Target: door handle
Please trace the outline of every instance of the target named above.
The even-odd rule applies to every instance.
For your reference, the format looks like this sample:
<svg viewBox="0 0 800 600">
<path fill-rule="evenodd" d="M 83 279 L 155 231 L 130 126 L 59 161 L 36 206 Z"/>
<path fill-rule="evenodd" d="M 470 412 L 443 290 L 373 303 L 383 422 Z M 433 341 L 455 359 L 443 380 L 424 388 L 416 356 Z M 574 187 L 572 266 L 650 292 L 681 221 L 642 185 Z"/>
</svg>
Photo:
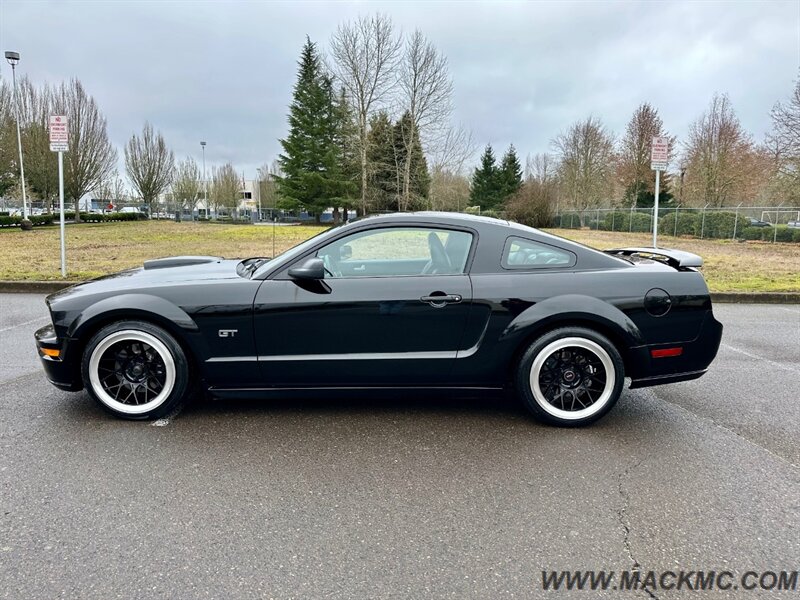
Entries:
<svg viewBox="0 0 800 600">
<path fill-rule="evenodd" d="M 462 296 L 457 294 L 435 294 L 420 297 L 420 301 L 427 303 L 436 308 L 441 308 L 451 303 L 458 303 L 462 301 Z"/>
</svg>

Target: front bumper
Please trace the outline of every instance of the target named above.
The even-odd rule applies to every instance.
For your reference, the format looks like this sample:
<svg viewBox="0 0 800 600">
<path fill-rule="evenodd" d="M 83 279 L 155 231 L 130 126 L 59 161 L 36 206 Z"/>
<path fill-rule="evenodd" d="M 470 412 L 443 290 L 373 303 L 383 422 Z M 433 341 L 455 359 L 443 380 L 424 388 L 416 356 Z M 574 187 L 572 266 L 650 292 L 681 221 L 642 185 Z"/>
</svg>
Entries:
<svg viewBox="0 0 800 600">
<path fill-rule="evenodd" d="M 65 391 L 78 391 L 84 388 L 80 376 L 78 366 L 73 360 L 68 348 L 69 344 L 67 340 L 59 340 L 52 324 L 38 329 L 34 335 L 38 353 L 48 380 L 55 386 Z M 59 356 L 48 356 L 43 350 L 57 351 Z"/>
</svg>

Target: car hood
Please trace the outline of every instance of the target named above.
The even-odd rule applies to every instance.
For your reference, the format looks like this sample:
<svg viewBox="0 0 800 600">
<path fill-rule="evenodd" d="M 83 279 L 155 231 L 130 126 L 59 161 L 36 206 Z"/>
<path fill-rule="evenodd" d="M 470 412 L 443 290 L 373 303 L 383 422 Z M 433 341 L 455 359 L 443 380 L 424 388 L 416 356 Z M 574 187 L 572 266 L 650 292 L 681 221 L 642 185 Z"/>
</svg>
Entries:
<svg viewBox="0 0 800 600">
<path fill-rule="evenodd" d="M 236 270 L 241 260 L 215 257 L 180 256 L 146 261 L 143 267 L 130 269 L 75 285 L 48 296 L 48 303 L 67 298 L 87 294 L 101 294 L 112 292 L 128 291 L 181 283 L 229 279 L 241 279 Z"/>
</svg>

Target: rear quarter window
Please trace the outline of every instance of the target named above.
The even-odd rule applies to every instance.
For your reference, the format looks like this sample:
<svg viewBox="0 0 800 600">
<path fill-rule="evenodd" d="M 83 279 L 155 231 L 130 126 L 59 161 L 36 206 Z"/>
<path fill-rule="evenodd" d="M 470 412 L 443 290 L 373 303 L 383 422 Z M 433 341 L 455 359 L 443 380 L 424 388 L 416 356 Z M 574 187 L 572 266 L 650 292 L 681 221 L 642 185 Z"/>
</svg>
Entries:
<svg viewBox="0 0 800 600">
<path fill-rule="evenodd" d="M 526 270 L 570 267 L 576 264 L 577 258 L 575 254 L 569 251 L 547 244 L 520 237 L 509 237 L 506 241 L 502 255 L 501 266 L 505 269 L 512 269 Z"/>
</svg>

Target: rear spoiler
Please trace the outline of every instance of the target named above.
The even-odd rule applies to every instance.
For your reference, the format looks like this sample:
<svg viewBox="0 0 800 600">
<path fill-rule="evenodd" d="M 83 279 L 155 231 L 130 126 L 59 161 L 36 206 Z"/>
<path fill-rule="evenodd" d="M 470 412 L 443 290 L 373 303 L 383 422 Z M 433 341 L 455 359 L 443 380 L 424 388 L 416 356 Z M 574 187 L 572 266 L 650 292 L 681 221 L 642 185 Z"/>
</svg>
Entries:
<svg viewBox="0 0 800 600">
<path fill-rule="evenodd" d="M 703 261 L 701 257 L 695 254 L 683 251 L 670 249 L 634 247 L 636 248 L 627 248 L 607 250 L 603 252 L 608 254 L 622 256 L 629 256 L 636 255 L 666 263 L 675 268 L 702 267 Z"/>
</svg>

